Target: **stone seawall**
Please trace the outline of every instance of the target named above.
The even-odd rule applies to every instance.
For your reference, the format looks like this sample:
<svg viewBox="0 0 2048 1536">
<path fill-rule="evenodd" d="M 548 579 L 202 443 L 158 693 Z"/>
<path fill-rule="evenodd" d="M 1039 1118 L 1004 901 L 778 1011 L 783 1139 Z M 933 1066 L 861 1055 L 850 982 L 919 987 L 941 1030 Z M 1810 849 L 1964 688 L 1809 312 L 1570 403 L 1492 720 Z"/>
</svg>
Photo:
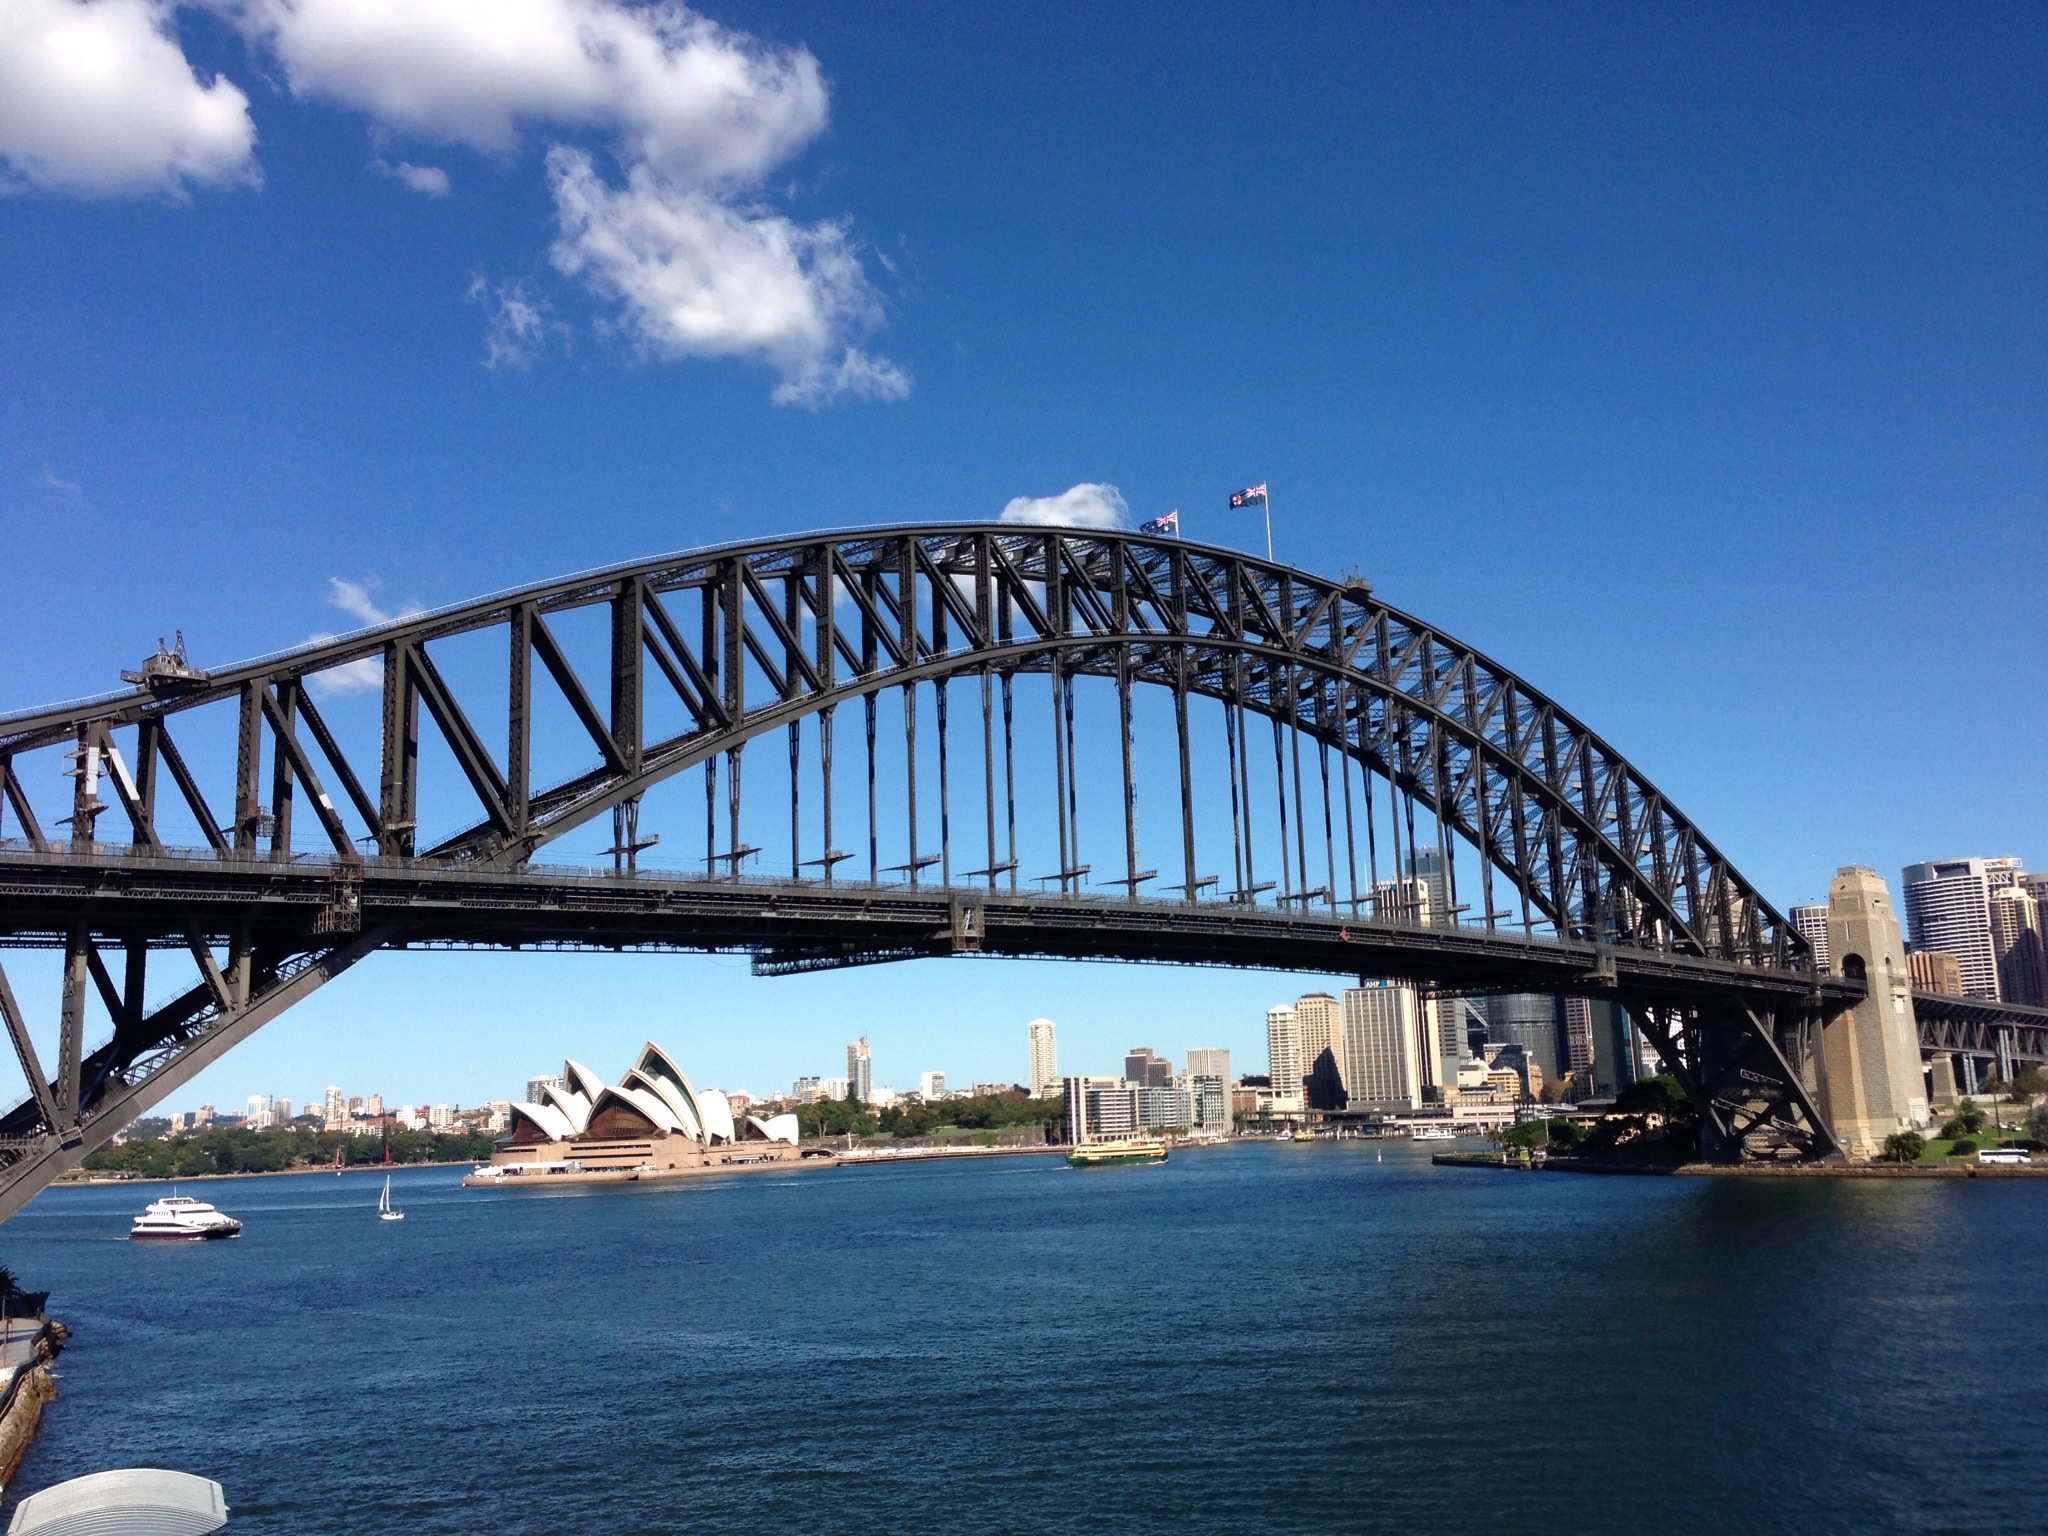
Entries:
<svg viewBox="0 0 2048 1536">
<path fill-rule="evenodd" d="M 26 1358 L 13 1365 L 4 1393 L 0 1395 L 0 1487 L 12 1483 L 20 1463 L 38 1429 L 44 1406 L 59 1396 L 49 1367 L 69 1335 L 62 1322 L 45 1321 L 27 1344 Z M 11 1337 L 7 1342 L 10 1349 L 20 1341 Z"/>
</svg>

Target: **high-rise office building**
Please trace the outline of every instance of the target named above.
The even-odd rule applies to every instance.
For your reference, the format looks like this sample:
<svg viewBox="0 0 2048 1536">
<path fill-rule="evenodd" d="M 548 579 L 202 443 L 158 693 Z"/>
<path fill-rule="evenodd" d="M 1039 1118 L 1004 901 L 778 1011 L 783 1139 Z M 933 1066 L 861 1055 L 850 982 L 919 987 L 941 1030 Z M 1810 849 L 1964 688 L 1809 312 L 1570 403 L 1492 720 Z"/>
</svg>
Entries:
<svg viewBox="0 0 2048 1536">
<path fill-rule="evenodd" d="M 1343 1052 L 1343 1023 L 1338 999 L 1326 992 L 1313 992 L 1299 997 L 1294 1007 L 1302 1065 L 1303 1092 L 1307 1108 L 1326 1111 L 1344 1108 L 1346 1098 L 1344 1066 L 1340 1058 Z"/>
<path fill-rule="evenodd" d="M 1290 1005 L 1278 1005 L 1267 1010 L 1267 1036 L 1271 1090 L 1283 1109 L 1299 1109 L 1303 1074 L 1300 1036 L 1294 1008 Z"/>
<path fill-rule="evenodd" d="M 1056 1057 L 1055 1024 L 1050 1019 L 1041 1018 L 1030 1021 L 1027 1027 L 1029 1055 L 1029 1084 L 1032 1098 L 1042 1098 L 1058 1079 Z"/>
<path fill-rule="evenodd" d="M 328 1124 L 335 1124 L 347 1120 L 347 1107 L 341 1088 L 331 1085 L 326 1088 L 323 1098 L 324 1118 Z"/>
<path fill-rule="evenodd" d="M 560 1088 L 565 1086 L 565 1079 L 559 1074 L 533 1076 L 527 1080 L 525 1102 L 531 1104 L 540 1104 L 545 1102 L 545 1090 L 551 1087 Z"/>
<path fill-rule="evenodd" d="M 2034 898 L 2017 882 L 1993 888 L 1989 901 L 1993 947 L 2002 1001 L 2035 1007 L 2048 1003 L 2048 953 L 2044 953 L 2042 914 Z"/>
<path fill-rule="evenodd" d="M 1435 997 L 1417 1000 L 1417 1057 L 1424 1087 L 1440 1088 L 1456 1084 L 1458 1064 L 1468 1050 L 1464 1025 L 1465 1008 L 1461 999 Z M 1420 872 L 1397 882 L 1383 882 L 1375 889 L 1375 910 L 1379 915 L 1428 925 L 1450 919 L 1448 886 L 1437 851 L 1426 848 L 1407 860 L 1411 869 Z"/>
<path fill-rule="evenodd" d="M 1187 1089 L 1170 1085 L 1133 1088 L 1135 1123 L 1140 1130 L 1185 1130 L 1193 1125 L 1193 1108 L 1191 1094 Z"/>
<path fill-rule="evenodd" d="M 1529 1060 L 1538 1066 L 1546 1080 L 1560 1076 L 1559 1036 L 1561 1031 L 1559 1000 L 1544 994 L 1508 994 L 1492 997 L 1488 1002 L 1489 1038 L 1494 1043 L 1519 1045 Z"/>
<path fill-rule="evenodd" d="M 1064 1099 L 1064 1138 L 1071 1143 L 1134 1135 L 1140 1128 L 1137 1112 L 1139 1090 L 1116 1078 L 1097 1076 L 1067 1076 L 1061 1080 Z"/>
<path fill-rule="evenodd" d="M 1187 1052 L 1185 1069 L 1188 1077 L 1215 1077 L 1227 1085 L 1231 1080 L 1230 1050 L 1223 1048 L 1192 1048 Z"/>
<path fill-rule="evenodd" d="M 871 1102 L 873 1095 L 873 1083 L 871 1053 L 868 1038 L 864 1035 L 856 1041 L 849 1042 L 846 1048 L 847 1079 L 850 1097 L 861 1103 Z"/>
<path fill-rule="evenodd" d="M 272 1111 L 277 1124 L 288 1124 L 293 1117 L 293 1101 L 285 1097 L 278 1097 L 273 1102 Z"/>
<path fill-rule="evenodd" d="M 1156 1087 L 1170 1085 L 1173 1075 L 1170 1059 L 1158 1056 L 1151 1048 L 1140 1046 L 1128 1051 L 1125 1058 L 1125 1081 L 1133 1087 Z"/>
<path fill-rule="evenodd" d="M 1941 951 L 1956 956 L 1966 996 L 2000 999 L 1997 964 L 1992 941 L 1990 899 L 1994 878 L 2002 885 L 2017 883 L 2016 860 L 1967 858 L 1924 862 L 1906 867 L 1902 876 L 1904 902 L 1913 950 Z"/>
<path fill-rule="evenodd" d="M 925 1102 L 936 1102 L 944 1099 L 946 1095 L 945 1075 L 943 1071 L 925 1071 L 920 1074 L 918 1097 Z"/>
<path fill-rule="evenodd" d="M 271 1102 L 268 1096 L 259 1094 L 247 1096 L 247 1116 L 252 1120 L 261 1115 L 268 1115 L 271 1111 Z"/>
<path fill-rule="evenodd" d="M 1592 1002 L 1587 998 L 1567 997 L 1559 1001 L 1562 1010 L 1564 1059 L 1562 1065 L 1568 1074 L 1590 1074 L 1594 1061 Z"/>
<path fill-rule="evenodd" d="M 1416 989 L 1402 982 L 1380 980 L 1345 990 L 1342 1001 L 1342 1037 L 1346 1058 L 1346 1076 L 1352 1107 L 1416 1108 L 1422 1100 Z"/>
<path fill-rule="evenodd" d="M 1448 881 L 1441 852 L 1434 848 L 1422 848 L 1409 853 L 1403 860 L 1407 877 L 1422 885 L 1427 895 L 1427 904 L 1420 917 L 1421 922 L 1446 923 L 1455 921 Z"/>
<path fill-rule="evenodd" d="M 1793 929 L 1808 941 L 1812 947 L 1817 968 L 1825 973 L 1829 966 L 1827 931 L 1828 909 L 1824 902 L 1791 906 L 1788 916 Z"/>
<path fill-rule="evenodd" d="M 1937 951 L 1915 951 L 1906 956 L 1912 990 L 1956 996 L 1964 995 L 1960 968 L 1954 955 Z"/>
<path fill-rule="evenodd" d="M 1209 1073 L 1191 1073 L 1187 1079 L 1195 1128 L 1228 1135 L 1233 1127 L 1230 1088 L 1227 1077 Z"/>
</svg>

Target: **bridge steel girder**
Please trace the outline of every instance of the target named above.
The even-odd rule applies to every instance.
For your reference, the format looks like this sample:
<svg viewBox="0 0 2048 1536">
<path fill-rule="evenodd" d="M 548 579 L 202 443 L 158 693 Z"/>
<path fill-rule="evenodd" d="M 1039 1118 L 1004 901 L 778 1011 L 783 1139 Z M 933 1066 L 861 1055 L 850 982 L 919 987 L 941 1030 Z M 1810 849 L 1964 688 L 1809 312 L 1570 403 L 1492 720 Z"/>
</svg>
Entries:
<svg viewBox="0 0 2048 1536">
<path fill-rule="evenodd" d="M 790 965 L 890 950 L 898 923 L 822 922 L 813 935 L 781 899 L 783 928 L 586 930 L 539 913 L 483 920 L 469 891 L 450 918 L 423 923 L 395 890 L 516 876 L 543 846 L 606 812 L 632 807 L 656 783 L 724 760 L 736 829 L 739 755 L 748 741 L 900 687 L 914 732 L 913 689 L 965 677 L 1002 682 L 1023 673 L 1151 685 L 1266 717 L 1390 784 L 1476 852 L 1487 882 L 1487 938 L 1535 952 L 1530 915 L 1554 931 L 1559 953 L 1580 946 L 1618 957 L 1648 1006 L 1677 1009 L 1668 1058 L 1710 1107 L 1727 1071 L 1793 1070 L 1779 1046 L 1783 1009 L 1813 1009 L 1823 988 L 1805 940 L 1641 772 L 1562 708 L 1494 661 L 1378 599 L 1364 581 L 1333 582 L 1225 549 L 1115 532 L 959 524 L 843 532 L 688 552 L 544 583 L 134 691 L 0 717 L 0 800 L 22 824 L 27 846 L 0 845 L 0 944 L 59 944 L 80 925 L 130 946 L 188 947 L 213 985 L 212 943 L 226 943 L 237 1017 L 256 1007 L 251 954 L 275 966 L 343 953 L 334 932 L 352 920 L 396 943 L 573 943 L 748 948 Z M 511 655 L 510 733 L 501 767 L 429 649 L 486 630 L 503 632 Z M 237 706 L 234 822 L 219 828 L 171 734 L 183 712 L 229 700 Z M 322 672 L 382 665 L 383 725 L 378 763 L 351 762 L 311 702 Z M 422 705 L 478 804 L 474 823 L 422 850 L 417 846 Z M 174 1041 L 133 1020 L 82 1064 L 85 1118 L 111 1135 L 110 1113 L 143 1103 L 126 1073 Z M 69 848 L 44 838 L 15 772 L 22 755 L 75 741 L 79 763 Z M 545 678 L 559 693 L 599 763 L 552 785 L 531 784 L 534 687 Z M 146 798 L 115 775 L 134 838 L 125 848 L 95 840 L 92 774 L 130 728 L 151 789 Z M 1070 954 L 1056 914 L 1022 901 L 990 907 L 988 950 Z M 552 616 L 592 607 L 609 616 L 608 677 L 584 679 L 548 624 Z M 165 850 L 155 824 L 155 765 L 160 759 L 202 827 L 206 848 Z M 1473 974 L 1450 931 L 1426 939 L 1439 958 L 1401 970 L 1395 944 L 1366 964 L 1304 965 L 1338 974 Z M 1271 914 L 1215 902 L 1141 903 L 1130 885 L 1131 911 L 1171 907 L 1199 927 L 1252 935 Z M 682 732 L 649 740 L 642 691 L 665 686 L 690 720 Z M 1525 903 L 1522 939 L 1493 931 L 1492 880 L 1504 877 Z M 1196 958 L 1163 917 L 1129 958 Z M 311 860 L 291 848 L 294 791 L 333 857 Z M 358 857 L 321 778 L 322 765 L 367 830 L 372 856 Z M 0 1122 L 1 1137 L 44 1120 L 33 1097 Z M 1224 941 L 1209 948 L 1258 965 L 1253 944 Z M 1731 1112 L 1722 1139 L 1744 1142 L 1747 1111 Z M 266 813 L 258 794 L 266 742 L 273 780 Z M 92 873 L 91 895 L 68 889 L 65 871 Z M 638 843 L 619 834 L 622 871 Z M 142 893 L 177 887 L 170 906 Z"/>
<path fill-rule="evenodd" d="M 1916 991 L 1913 997 L 1922 1050 L 1991 1057 L 2004 1053 L 2014 1060 L 2048 1063 L 2048 1008 L 1951 995 Z"/>
</svg>

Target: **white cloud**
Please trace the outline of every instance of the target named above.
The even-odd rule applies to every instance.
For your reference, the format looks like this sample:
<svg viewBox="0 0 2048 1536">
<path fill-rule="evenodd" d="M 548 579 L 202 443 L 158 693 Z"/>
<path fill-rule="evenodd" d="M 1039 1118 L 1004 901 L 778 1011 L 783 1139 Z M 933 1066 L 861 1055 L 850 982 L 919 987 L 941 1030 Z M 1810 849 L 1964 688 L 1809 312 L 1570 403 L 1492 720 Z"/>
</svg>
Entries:
<svg viewBox="0 0 2048 1536">
<path fill-rule="evenodd" d="M 39 189 L 89 197 L 132 195 L 184 196 L 191 187 L 257 184 L 260 178 L 253 156 L 255 132 L 244 93 L 225 78 L 202 82 L 186 61 L 176 37 L 168 0 L 0 0 L 0 191 Z"/>
<path fill-rule="evenodd" d="M 369 656 L 307 675 L 307 683 L 317 696 L 325 698 L 380 689 L 383 681 L 381 656 Z M 339 637 L 330 633 L 318 632 L 309 637 L 310 643 L 323 643 Z"/>
<path fill-rule="evenodd" d="M 582 151 L 558 146 L 547 157 L 562 232 L 551 253 L 556 266 L 620 305 L 623 325 L 645 350 L 662 356 L 761 356 L 782 375 L 777 401 L 812 404 L 841 392 L 888 400 L 907 393 L 910 380 L 895 366 L 845 345 L 844 338 L 877 322 L 881 309 L 842 226 L 831 221 L 807 226 L 759 208 L 736 206 L 708 192 L 665 181 L 644 164 L 633 167 L 623 190 L 605 182 Z"/>
<path fill-rule="evenodd" d="M 447 171 L 440 167 L 415 165 L 405 161 L 393 163 L 380 157 L 371 161 L 371 168 L 398 181 L 412 191 L 431 198 L 447 197 L 451 191 L 451 183 Z"/>
<path fill-rule="evenodd" d="M 423 611 L 417 603 L 408 603 L 395 615 L 379 607 L 372 596 L 382 584 L 375 576 L 358 582 L 330 576 L 328 604 L 360 620 L 366 625 L 375 625 Z M 381 658 L 373 656 L 359 659 L 309 675 L 308 682 L 316 694 L 327 697 L 381 688 L 383 676 Z M 328 632 L 317 632 L 309 637 L 309 643 L 324 643 L 338 637 Z"/>
<path fill-rule="evenodd" d="M 54 469 L 46 464 L 43 475 L 43 483 L 47 488 L 55 490 L 65 495 L 76 498 L 82 495 L 82 488 L 79 483 L 58 475 Z"/>
<path fill-rule="evenodd" d="M 828 96 L 816 58 L 805 49 L 772 47 L 667 0 L 631 5 L 615 0 L 438 0 L 214 0 L 233 11 L 250 40 L 279 59 L 294 94 L 333 100 L 369 114 L 380 135 L 409 134 L 499 155 L 514 154 L 530 132 L 592 131 L 605 135 L 626 174 L 623 187 L 606 178 L 586 150 L 556 141 L 546 160 L 560 225 L 552 260 L 617 309 L 617 325 L 649 356 L 760 359 L 779 375 L 776 402 L 814 406 L 838 396 L 894 400 L 911 389 L 905 371 L 853 343 L 880 322 L 881 306 L 843 222 L 800 223 L 756 203 L 749 193 L 819 134 L 828 121 Z M 494 311 L 486 346 L 492 366 L 525 366 L 545 333 L 540 313 L 522 293 Z"/>
<path fill-rule="evenodd" d="M 616 310 L 616 327 L 651 357 L 754 358 L 777 373 L 776 402 L 814 407 L 832 398 L 898 399 L 912 388 L 905 370 L 857 344 L 882 320 L 882 307 L 845 221 L 799 222 L 763 202 L 764 182 L 827 127 L 829 100 L 817 59 L 805 48 L 772 45 L 700 15 L 677 0 L 183 0 L 230 20 L 262 67 L 275 67 L 294 96 L 334 102 L 367 115 L 379 151 L 371 166 L 427 197 L 450 194 L 447 170 L 385 154 L 407 137 L 511 158 L 536 137 L 544 142 L 559 227 L 552 260 Z M 0 180 L 107 195 L 257 179 L 246 97 L 231 82 L 196 79 L 170 24 L 178 0 L 0 0 Z M 492 307 L 485 347 L 491 366 L 527 366 L 552 325 L 544 303 L 516 289 Z M 566 141 L 595 135 L 608 147 L 623 175 L 599 169 L 590 148 Z"/>
<path fill-rule="evenodd" d="M 645 5 L 589 0 L 214 0 L 235 15 L 246 34 L 280 59 L 294 93 L 331 99 L 368 113 L 383 127 L 503 155 L 519 149 L 524 126 L 595 129 L 615 136 L 623 159 L 644 163 L 665 176 L 695 183 L 750 183 L 790 157 L 826 125 L 827 95 L 816 60 L 806 49 L 775 49 L 667 0 Z"/>
<path fill-rule="evenodd" d="M 1000 513 L 1000 521 L 1007 523 L 1049 525 L 1110 529 L 1127 526 L 1129 506 L 1116 485 L 1084 481 L 1055 496 L 1012 498 Z"/>
<path fill-rule="evenodd" d="M 546 344 L 550 329 L 561 330 L 547 319 L 549 307 L 545 300 L 530 297 L 521 283 L 488 284 L 480 274 L 473 277 L 466 299 L 486 306 L 490 312 L 485 341 L 485 366 L 495 372 L 503 368 L 522 370 L 529 368 Z"/>
</svg>

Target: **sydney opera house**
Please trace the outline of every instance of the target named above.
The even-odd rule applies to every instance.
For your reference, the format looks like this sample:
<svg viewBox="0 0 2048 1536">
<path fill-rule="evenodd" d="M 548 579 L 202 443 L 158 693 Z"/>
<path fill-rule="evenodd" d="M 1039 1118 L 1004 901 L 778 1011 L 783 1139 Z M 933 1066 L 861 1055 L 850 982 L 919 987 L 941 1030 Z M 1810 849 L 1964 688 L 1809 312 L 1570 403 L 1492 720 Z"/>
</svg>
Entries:
<svg viewBox="0 0 2048 1536">
<path fill-rule="evenodd" d="M 673 1176 L 797 1160 L 799 1132 L 795 1115 L 783 1114 L 765 1120 L 749 1114 L 737 1123 L 726 1095 L 716 1090 L 698 1090 L 664 1050 L 650 1041 L 618 1084 L 607 1086 L 578 1061 L 566 1061 L 561 1082 L 544 1088 L 542 1102 L 513 1104 L 511 1133 L 497 1143 L 486 1176 L 506 1177 L 527 1174 L 635 1174 L 641 1177 Z"/>
</svg>

